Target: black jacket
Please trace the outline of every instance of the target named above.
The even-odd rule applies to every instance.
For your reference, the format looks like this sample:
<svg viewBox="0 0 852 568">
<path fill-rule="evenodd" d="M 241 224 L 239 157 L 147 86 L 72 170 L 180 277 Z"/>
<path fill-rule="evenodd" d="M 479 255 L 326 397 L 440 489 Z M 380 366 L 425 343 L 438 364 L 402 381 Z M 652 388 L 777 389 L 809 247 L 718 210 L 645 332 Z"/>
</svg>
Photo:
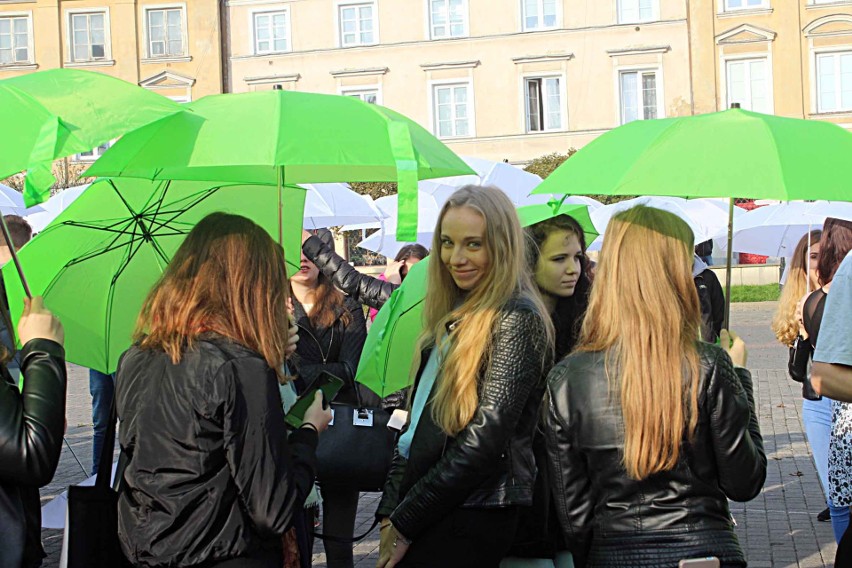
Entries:
<svg viewBox="0 0 852 568">
<path fill-rule="evenodd" d="M 345 299 L 344 308 L 338 311 L 333 326 L 326 328 L 314 328 L 302 305 L 293 296 L 294 313 L 299 330 L 300 339 L 297 345 L 297 356 L 294 360 L 294 370 L 298 376 L 297 387 L 300 391 L 310 385 L 323 370 L 344 380 L 345 384 L 335 400 L 354 404 L 356 400 L 352 386 L 367 334 L 363 309 L 359 303 L 350 298 Z M 341 319 L 345 309 L 350 315 L 350 321 L 346 326 Z M 360 389 L 361 395 L 366 395 L 365 389 Z"/>
<path fill-rule="evenodd" d="M 179 364 L 175 366 L 165 352 L 132 347 L 120 359 L 116 382 L 117 409 L 121 424 L 119 439 L 122 450 L 129 458 L 118 506 L 119 537 L 125 556 L 137 566 L 185 566 L 240 557 L 264 549 L 281 548 L 281 536 L 292 523 L 294 512 L 302 507 L 315 478 L 317 434 L 309 429 L 297 430 L 288 437 L 275 374 L 258 353 L 211 332 L 203 335 L 192 349 L 185 351 Z"/>
<path fill-rule="evenodd" d="M 693 278 L 698 294 L 701 308 L 702 322 L 701 334 L 704 341 L 714 343 L 720 336 L 720 332 L 724 325 L 725 301 L 724 291 L 718 278 L 712 270 L 707 268 Z"/>
<path fill-rule="evenodd" d="M 21 351 L 22 373 L 25 378 L 21 393 L 4 366 L 0 365 L 0 479 L 0 568 L 15 568 L 39 566 L 45 555 L 41 543 L 41 506 L 38 489 L 48 484 L 52 479 L 58 464 L 63 440 L 67 380 L 63 348 L 54 341 L 35 339 L 28 342 Z"/>
<path fill-rule="evenodd" d="M 322 273 L 331 280 L 335 286 L 358 302 L 379 310 L 399 286 L 359 272 L 317 237 L 312 235 L 302 244 L 302 250 L 306 257 L 317 266 Z"/>
<path fill-rule="evenodd" d="M 590 549 L 588 565 L 615 567 L 676 567 L 680 559 L 715 555 L 725 562 L 746 565 L 733 529 L 727 500 L 748 501 L 759 493 L 766 477 L 766 459 L 754 406 L 751 377 L 746 369 L 734 369 L 729 356 L 716 346 L 699 343 L 702 378 L 699 385 L 699 418 L 693 441 L 683 440 L 679 461 L 673 469 L 639 481 L 628 478 L 622 463 L 623 441 L 623 422 L 617 393 L 609 394 L 604 353 L 579 353 L 571 355 L 555 367 L 548 377 L 548 406 L 546 430 L 549 467 L 556 506 L 564 537 L 573 551 Z"/>
<path fill-rule="evenodd" d="M 484 366 L 478 382 L 479 404 L 472 420 L 456 437 L 448 437 L 431 419 L 431 399 L 427 403 L 420 418 L 407 460 L 396 452 L 377 514 L 380 518 L 388 516 L 403 536 L 415 539 L 425 530 L 459 507 L 482 508 L 531 505 L 536 469 L 532 448 L 532 437 L 538 421 L 544 389 L 544 376 L 551 363 L 551 351 L 547 343 L 544 322 L 528 300 L 518 299 L 507 305 L 494 331 L 489 365 Z M 430 354 L 424 352 L 418 382 Z"/>
</svg>

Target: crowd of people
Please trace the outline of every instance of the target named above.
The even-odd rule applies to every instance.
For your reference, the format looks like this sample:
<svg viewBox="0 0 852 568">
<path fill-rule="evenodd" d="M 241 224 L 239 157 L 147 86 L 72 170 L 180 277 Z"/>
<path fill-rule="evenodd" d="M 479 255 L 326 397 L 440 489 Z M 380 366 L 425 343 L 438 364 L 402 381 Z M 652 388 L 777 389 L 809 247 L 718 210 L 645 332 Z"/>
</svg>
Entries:
<svg viewBox="0 0 852 568">
<path fill-rule="evenodd" d="M 423 246 L 404 248 L 381 279 L 361 274 L 337 255 L 325 235 L 304 233 L 299 273 L 288 279 L 282 249 L 249 218 L 214 212 L 194 226 L 142 306 L 132 346 L 120 359 L 114 383 L 120 447 L 126 465 L 119 470 L 118 534 L 124 556 L 132 566 L 267 567 L 308 567 L 320 507 L 329 567 L 353 567 L 352 540 L 359 494 L 358 486 L 317 483 L 317 447 L 333 416 L 319 391 L 296 429 L 285 424 L 285 413 L 324 371 L 345 383 L 336 400 L 402 410 L 405 415 L 376 515 L 380 533 L 379 567 L 676 567 L 684 560 L 714 557 L 722 567 L 747 566 L 727 502 L 752 500 L 763 488 L 767 468 L 743 339 L 722 327 L 718 281 L 697 253 L 689 226 L 671 213 L 641 205 L 614 215 L 593 271 L 581 225 L 563 214 L 522 229 L 512 202 L 496 187 L 464 186 L 447 199 L 438 216 L 426 276 L 422 327 L 410 372 L 411 387 L 381 400 L 354 380 L 366 336 L 365 308 L 380 310 L 416 263 L 428 256 Z M 800 341 L 812 347 L 813 368 L 804 372 L 805 422 L 838 540 L 843 536 L 852 503 L 852 406 L 838 401 L 852 401 L 852 288 L 852 223 L 830 219 L 821 233 L 810 233 L 797 249 L 773 329 L 795 359 Z M 21 390 L 5 369 L 0 397 L 0 567 L 39 567 L 38 488 L 53 476 L 62 440 L 66 379 L 61 325 L 37 297 L 28 302 L 19 324 Z M 14 341 L 6 347 L 6 361 L 14 355 Z"/>
</svg>

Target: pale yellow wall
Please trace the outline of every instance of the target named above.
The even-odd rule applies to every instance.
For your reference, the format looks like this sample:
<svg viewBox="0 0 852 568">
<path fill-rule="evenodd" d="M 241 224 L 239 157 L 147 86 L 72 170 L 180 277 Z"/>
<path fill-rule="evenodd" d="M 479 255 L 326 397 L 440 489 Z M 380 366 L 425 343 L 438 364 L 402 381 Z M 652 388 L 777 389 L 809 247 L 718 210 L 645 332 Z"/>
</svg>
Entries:
<svg viewBox="0 0 852 568">
<path fill-rule="evenodd" d="M 164 78 L 160 83 L 145 83 L 147 87 L 167 96 L 190 97 L 194 100 L 206 95 L 222 92 L 222 66 L 219 3 L 215 0 L 186 0 L 182 2 L 171 2 L 167 0 L 40 0 L 32 2 L 0 2 L 0 13 L 26 12 L 32 14 L 35 62 L 20 69 L 0 67 L 0 79 L 39 69 L 66 67 L 86 69 L 103 73 L 137 84 L 165 72 L 176 74 L 180 79 Z M 185 46 L 186 56 L 177 60 L 148 59 L 145 29 L 145 8 L 152 6 L 184 6 L 186 15 Z M 68 12 L 89 9 L 107 9 L 109 25 L 108 55 L 106 61 L 74 63 L 70 55 L 68 33 Z"/>
<path fill-rule="evenodd" d="M 378 45 L 338 49 L 336 3 L 332 0 L 295 0 L 291 1 L 229 0 L 227 8 L 230 89 L 237 92 L 271 88 L 276 84 L 300 91 L 338 93 L 343 89 L 367 85 L 379 85 L 382 103 L 432 128 L 430 103 L 431 81 L 472 78 L 475 137 L 445 140 L 457 153 L 522 163 L 543 154 L 582 146 L 601 133 L 619 124 L 620 115 L 616 76 L 619 68 L 642 65 L 660 69 L 658 90 L 665 116 L 690 114 L 689 49 L 684 0 L 660 0 L 660 20 L 650 23 L 617 25 L 616 0 L 563 0 L 561 29 L 532 32 L 521 32 L 520 0 L 469 0 L 469 38 L 428 41 L 427 0 L 378 0 Z M 561 73 L 565 80 L 563 106 L 567 111 L 567 128 L 560 132 L 526 133 L 522 78 L 528 73 Z M 289 9 L 292 52 L 265 56 L 253 56 L 252 10 Z M 609 51 L 651 47 L 660 49 L 651 53 L 626 53 L 614 56 Z M 551 55 L 546 61 L 515 63 L 514 58 Z M 335 76 L 331 73 L 346 70 L 365 70 L 361 76 Z M 461 67 L 426 69 L 422 66 L 457 63 Z"/>
</svg>

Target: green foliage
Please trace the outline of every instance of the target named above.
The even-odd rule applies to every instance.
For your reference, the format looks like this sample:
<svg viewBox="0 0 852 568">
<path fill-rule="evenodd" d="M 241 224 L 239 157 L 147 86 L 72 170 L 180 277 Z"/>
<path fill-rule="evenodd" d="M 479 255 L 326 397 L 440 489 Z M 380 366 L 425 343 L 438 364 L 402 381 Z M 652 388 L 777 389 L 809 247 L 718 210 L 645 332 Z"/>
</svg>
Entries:
<svg viewBox="0 0 852 568">
<path fill-rule="evenodd" d="M 349 185 L 353 191 L 363 195 L 368 195 L 375 200 L 389 195 L 395 195 L 397 192 L 397 184 L 393 182 L 351 182 Z"/>
<path fill-rule="evenodd" d="M 578 151 L 574 148 L 570 148 L 565 154 L 555 152 L 538 157 L 530 162 L 525 169 L 525 171 L 535 174 L 543 179 L 547 178 L 550 174 L 569 158 Z M 636 196 L 591 195 L 588 195 L 606 205 L 630 199 Z"/>
<path fill-rule="evenodd" d="M 770 284 L 766 285 L 743 285 L 731 287 L 731 303 L 746 302 L 778 301 L 780 294 L 780 287 L 776 284 Z"/>
</svg>

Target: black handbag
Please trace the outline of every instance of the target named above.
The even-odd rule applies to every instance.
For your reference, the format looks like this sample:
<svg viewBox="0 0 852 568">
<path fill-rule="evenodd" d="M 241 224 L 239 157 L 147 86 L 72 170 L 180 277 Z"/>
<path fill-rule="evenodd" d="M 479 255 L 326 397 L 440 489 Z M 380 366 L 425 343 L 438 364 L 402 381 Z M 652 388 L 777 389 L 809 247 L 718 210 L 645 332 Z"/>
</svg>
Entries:
<svg viewBox="0 0 852 568">
<path fill-rule="evenodd" d="M 356 405 L 335 402 L 331 404 L 333 418 L 327 429 L 320 437 L 317 452 L 317 477 L 321 486 L 338 486 L 355 488 L 364 492 L 375 492 L 383 489 L 391 464 L 395 439 L 395 433 L 387 427 L 391 414 L 379 407 L 367 407 L 363 402 L 359 387 L 353 382 L 352 386 L 357 400 Z"/>
<path fill-rule="evenodd" d="M 802 383 L 806 382 L 808 378 L 808 364 L 813 352 L 810 342 L 799 335 L 790 349 L 788 364 L 788 372 L 790 376 L 794 381 Z"/>
<path fill-rule="evenodd" d="M 95 486 L 69 486 L 67 498 L 67 514 L 61 566 L 71 568 L 121 568 L 130 566 L 120 549 L 117 524 L 117 511 L 118 493 L 110 486 L 110 482 L 116 425 L 116 405 L 114 397 L 106 436 L 99 461 L 99 467 Z M 117 485 L 121 483 L 125 462 L 124 456 L 120 456 L 115 477 Z"/>
</svg>

